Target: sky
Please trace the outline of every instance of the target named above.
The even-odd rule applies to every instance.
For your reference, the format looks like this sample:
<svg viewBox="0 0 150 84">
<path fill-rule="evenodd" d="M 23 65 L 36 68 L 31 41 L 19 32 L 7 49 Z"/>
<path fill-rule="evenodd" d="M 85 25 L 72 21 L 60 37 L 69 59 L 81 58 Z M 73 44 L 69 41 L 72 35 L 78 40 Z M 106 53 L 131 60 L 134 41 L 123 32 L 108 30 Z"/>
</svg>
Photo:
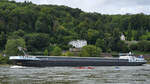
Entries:
<svg viewBox="0 0 150 84">
<path fill-rule="evenodd" d="M 82 11 L 89 12 L 97 12 L 103 14 L 124 14 L 129 13 L 134 14 L 139 13 L 150 14 L 150 0 L 26 0 L 27 1 L 31 1 L 32 3 L 39 4 L 44 4 L 59 5 L 63 5 L 73 8 L 78 8 L 82 10 Z M 24 2 L 25 0 L 15 0 L 18 2 Z"/>
</svg>

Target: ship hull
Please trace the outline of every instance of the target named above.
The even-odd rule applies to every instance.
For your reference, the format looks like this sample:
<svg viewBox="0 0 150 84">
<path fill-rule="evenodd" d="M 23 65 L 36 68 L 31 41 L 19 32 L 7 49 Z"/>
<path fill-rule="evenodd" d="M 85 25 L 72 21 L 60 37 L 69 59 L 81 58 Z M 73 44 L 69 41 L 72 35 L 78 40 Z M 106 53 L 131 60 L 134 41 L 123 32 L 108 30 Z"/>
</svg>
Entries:
<svg viewBox="0 0 150 84">
<path fill-rule="evenodd" d="M 112 61 L 114 62 L 106 61 L 101 62 L 103 61 L 60 61 L 54 60 L 56 61 L 42 60 L 14 60 L 14 64 L 17 65 L 23 66 L 36 67 L 47 67 L 62 66 L 140 66 L 146 63 L 147 62 L 124 62 L 126 61 L 122 62 L 120 61 L 116 62 Z"/>
</svg>

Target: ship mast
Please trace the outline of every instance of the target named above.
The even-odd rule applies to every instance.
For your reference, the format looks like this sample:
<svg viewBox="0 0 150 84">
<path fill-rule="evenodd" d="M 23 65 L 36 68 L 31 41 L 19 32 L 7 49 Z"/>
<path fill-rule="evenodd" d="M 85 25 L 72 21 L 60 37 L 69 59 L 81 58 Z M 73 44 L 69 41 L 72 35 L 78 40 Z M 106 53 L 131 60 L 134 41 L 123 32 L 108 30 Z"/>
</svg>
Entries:
<svg viewBox="0 0 150 84">
<path fill-rule="evenodd" d="M 19 51 L 22 51 L 24 55 L 24 56 L 28 56 L 27 55 L 22 47 L 18 46 Z"/>
</svg>

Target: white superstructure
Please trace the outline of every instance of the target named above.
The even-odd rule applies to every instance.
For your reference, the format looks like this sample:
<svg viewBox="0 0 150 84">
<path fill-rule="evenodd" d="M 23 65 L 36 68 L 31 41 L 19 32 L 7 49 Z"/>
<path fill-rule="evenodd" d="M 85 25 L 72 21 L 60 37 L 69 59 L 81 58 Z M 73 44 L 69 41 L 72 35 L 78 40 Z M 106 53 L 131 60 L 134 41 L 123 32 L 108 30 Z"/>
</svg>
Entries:
<svg viewBox="0 0 150 84">
<path fill-rule="evenodd" d="M 40 60 L 34 56 L 10 56 L 9 59 L 12 60 Z"/>
<path fill-rule="evenodd" d="M 122 54 L 121 53 L 119 59 L 128 59 L 130 63 L 131 62 L 146 62 L 146 60 L 142 57 L 140 56 L 139 58 L 132 55 L 130 51 L 129 53 L 124 54 L 126 53 Z"/>
</svg>

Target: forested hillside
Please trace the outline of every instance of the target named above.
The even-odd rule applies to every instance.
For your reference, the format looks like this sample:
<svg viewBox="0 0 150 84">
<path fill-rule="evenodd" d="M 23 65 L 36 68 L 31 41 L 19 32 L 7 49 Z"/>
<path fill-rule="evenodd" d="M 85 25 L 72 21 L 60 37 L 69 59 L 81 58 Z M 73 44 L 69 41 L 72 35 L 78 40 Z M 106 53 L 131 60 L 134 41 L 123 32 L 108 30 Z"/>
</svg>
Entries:
<svg viewBox="0 0 150 84">
<path fill-rule="evenodd" d="M 148 40 L 150 40 L 150 15 L 141 14 L 137 14 L 115 15 L 105 15 L 98 13 L 90 13 L 84 12 L 81 10 L 77 8 L 75 9 L 64 6 L 48 5 L 37 5 L 30 2 L 18 3 L 14 1 L 1 0 L 0 3 L 0 50 L 1 52 L 7 49 L 11 51 L 11 48 L 9 48 L 9 45 L 15 45 L 12 43 L 15 43 L 17 47 L 22 45 L 22 46 L 27 48 L 29 52 L 39 51 L 43 51 L 46 49 L 51 52 L 53 45 L 57 46 L 63 50 L 68 50 L 69 47 L 68 42 L 74 40 L 79 39 L 83 39 L 87 40 L 88 44 L 97 46 L 97 47 L 101 48 L 103 52 L 109 52 L 113 51 L 124 52 L 131 50 L 150 51 L 150 44 Z M 126 44 L 126 42 L 120 40 L 121 33 L 125 35 L 127 40 L 130 41 L 137 40 L 135 41 L 140 41 L 138 45 L 134 44 L 130 45 L 130 46 Z"/>
</svg>

